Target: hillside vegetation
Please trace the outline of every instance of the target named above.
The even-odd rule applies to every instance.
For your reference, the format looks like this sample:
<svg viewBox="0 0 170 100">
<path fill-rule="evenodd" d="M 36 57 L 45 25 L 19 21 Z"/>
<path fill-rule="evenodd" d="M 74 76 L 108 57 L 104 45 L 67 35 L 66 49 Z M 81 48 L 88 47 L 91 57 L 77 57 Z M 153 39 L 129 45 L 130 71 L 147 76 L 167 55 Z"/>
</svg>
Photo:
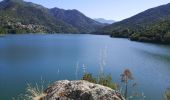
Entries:
<svg viewBox="0 0 170 100">
<path fill-rule="evenodd" d="M 66 10 L 54 8 L 55 9 L 49 9 L 44 7 L 40 5 L 35 4 L 30 2 L 26 2 L 22 0 L 2 0 L 4 1 L 0 2 L 0 32 L 1 34 L 12 33 L 14 34 L 19 33 L 83 33 L 88 33 L 93 31 L 103 26 L 104 25 L 91 19 L 87 17 L 78 11 L 76 10 Z"/>
<path fill-rule="evenodd" d="M 132 40 L 147 42 L 165 43 L 170 43 L 170 22 L 170 4 L 166 4 L 168 5 L 164 5 L 150 9 L 147 10 L 136 15 L 132 17 L 119 22 L 113 24 L 105 27 L 100 30 L 99 30 L 95 33 L 107 34 L 111 35 L 113 37 L 129 38 Z"/>
</svg>

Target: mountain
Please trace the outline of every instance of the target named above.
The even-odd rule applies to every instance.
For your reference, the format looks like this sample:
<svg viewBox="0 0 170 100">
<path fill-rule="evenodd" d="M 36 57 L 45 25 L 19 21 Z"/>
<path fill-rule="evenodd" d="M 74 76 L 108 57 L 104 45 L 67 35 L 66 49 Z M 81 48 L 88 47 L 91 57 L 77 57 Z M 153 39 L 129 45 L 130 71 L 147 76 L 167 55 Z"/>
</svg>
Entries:
<svg viewBox="0 0 170 100">
<path fill-rule="evenodd" d="M 104 24 L 112 24 L 116 22 L 113 20 L 107 20 L 103 18 L 95 18 L 94 20 Z"/>
<path fill-rule="evenodd" d="M 130 38 L 131 40 L 135 40 L 139 41 L 148 42 L 167 43 L 170 43 L 170 34 L 169 36 L 170 29 L 169 24 L 170 26 L 170 4 L 165 4 L 167 5 L 164 5 L 149 9 L 136 15 L 124 20 L 113 24 L 105 27 L 98 31 L 96 32 L 98 33 L 109 34 L 113 37 L 121 37 Z M 169 41 L 168 39 L 169 37 Z"/>
<path fill-rule="evenodd" d="M 132 40 L 137 41 L 148 42 L 159 43 L 170 44 L 170 17 L 162 21 L 160 21 L 158 22 L 148 26 L 142 29 L 143 30 L 138 29 L 138 30 L 133 32 L 133 34 L 132 34 L 128 37 Z"/>
<path fill-rule="evenodd" d="M 104 26 L 105 25 L 92 19 L 87 17 L 83 14 L 77 10 L 67 10 L 56 8 L 52 8 L 54 9 L 50 9 L 51 14 L 57 19 L 59 19 L 71 25 L 76 28 L 78 28 L 76 29 L 80 32 L 86 33 L 89 33 L 98 29 Z"/>
<path fill-rule="evenodd" d="M 4 1 L 0 2 L 0 33 L 26 33 L 83 33 L 88 33 L 104 26 L 102 24 L 91 19 L 87 17 L 80 12 L 76 10 L 65 10 L 57 8 L 49 9 L 44 7 L 40 5 L 35 4 L 30 2 L 26 2 L 22 0 L 2 0 Z"/>
<path fill-rule="evenodd" d="M 76 28 L 75 28 L 68 24 L 55 18 L 50 14 L 49 13 L 49 9 L 46 8 L 42 6 L 28 2 L 25 2 L 21 0 L 5 0 L 1 2 L 0 3 L 0 24 L 0 33 L 28 33 L 47 32 L 57 33 L 62 32 L 77 32 Z"/>
</svg>

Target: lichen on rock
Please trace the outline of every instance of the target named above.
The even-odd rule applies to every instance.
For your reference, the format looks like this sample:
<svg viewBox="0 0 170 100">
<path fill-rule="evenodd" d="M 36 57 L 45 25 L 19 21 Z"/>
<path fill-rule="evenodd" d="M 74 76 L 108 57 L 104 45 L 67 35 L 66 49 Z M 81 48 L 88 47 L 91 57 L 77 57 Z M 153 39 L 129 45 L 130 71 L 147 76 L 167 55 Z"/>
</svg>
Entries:
<svg viewBox="0 0 170 100">
<path fill-rule="evenodd" d="M 72 81 L 64 80 L 62 81 L 58 81 L 49 86 L 45 91 L 46 96 L 41 99 L 44 100 L 125 100 L 122 95 L 118 92 L 108 87 L 103 86 L 98 84 L 96 84 L 81 80 L 76 81 Z"/>
</svg>

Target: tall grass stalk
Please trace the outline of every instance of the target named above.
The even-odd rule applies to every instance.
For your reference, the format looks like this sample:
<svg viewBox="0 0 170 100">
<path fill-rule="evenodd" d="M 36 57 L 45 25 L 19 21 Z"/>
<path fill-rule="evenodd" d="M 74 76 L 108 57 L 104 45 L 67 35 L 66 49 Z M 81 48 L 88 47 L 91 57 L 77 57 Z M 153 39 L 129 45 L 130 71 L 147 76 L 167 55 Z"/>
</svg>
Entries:
<svg viewBox="0 0 170 100">
<path fill-rule="evenodd" d="M 78 74 L 79 66 L 79 62 L 77 62 L 76 66 L 75 75 L 76 81 L 78 78 Z"/>
<path fill-rule="evenodd" d="M 98 80 L 99 82 L 100 78 L 103 78 L 104 74 L 104 68 L 106 65 L 107 49 L 107 47 L 106 45 L 104 49 L 101 49 L 100 53 L 99 62 L 99 72 Z"/>
<path fill-rule="evenodd" d="M 83 69 L 83 73 L 86 74 L 87 66 L 86 67 L 84 63 L 82 67 Z"/>
</svg>

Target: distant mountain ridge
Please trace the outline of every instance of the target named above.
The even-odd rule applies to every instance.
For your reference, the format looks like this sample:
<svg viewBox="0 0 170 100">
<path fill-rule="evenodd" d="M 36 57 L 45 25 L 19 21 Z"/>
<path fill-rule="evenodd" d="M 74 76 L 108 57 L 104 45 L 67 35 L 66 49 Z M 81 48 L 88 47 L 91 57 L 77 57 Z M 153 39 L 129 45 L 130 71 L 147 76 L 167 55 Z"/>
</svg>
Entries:
<svg viewBox="0 0 170 100">
<path fill-rule="evenodd" d="M 76 27 L 79 32 L 88 33 L 89 33 L 98 29 L 104 26 L 105 25 L 92 19 L 87 17 L 83 14 L 77 10 L 66 10 L 58 8 L 53 8 L 51 9 L 50 10 L 51 14 L 57 19 L 59 19 L 73 26 L 74 27 Z"/>
<path fill-rule="evenodd" d="M 113 37 L 122 37 L 129 38 L 132 40 L 134 40 L 146 42 L 151 42 L 166 43 L 170 43 L 170 22 L 170 3 L 165 5 L 164 5 L 149 9 L 136 15 L 124 20 L 107 26 L 97 31 L 96 33 L 106 34 L 110 34 Z"/>
<path fill-rule="evenodd" d="M 116 22 L 117 21 L 111 20 L 107 20 L 103 18 L 96 18 L 93 20 L 100 22 L 101 23 L 108 24 L 112 24 Z"/>
<path fill-rule="evenodd" d="M 77 32 L 77 30 L 75 28 L 68 24 L 59 20 L 57 20 L 50 14 L 49 13 L 49 9 L 39 5 L 28 2 L 24 2 L 23 0 L 3 0 L 5 1 L 0 2 L 0 23 L 1 21 L 0 29 L 0 33 L 40 33 L 38 32 L 43 33 L 49 32 L 52 33 L 73 32 Z"/>
<path fill-rule="evenodd" d="M 44 7 L 40 5 L 29 2 L 26 2 L 22 0 L 2 0 L 4 1 L 0 2 L 0 33 L 25 33 L 83 33 L 88 33 L 93 31 L 103 26 L 102 24 L 91 19 L 87 17 L 78 11 L 71 10 L 67 10 L 59 9 L 56 11 L 55 9 L 57 8 L 51 9 L 49 9 Z M 58 17 L 56 13 L 60 13 L 61 12 L 65 12 L 63 18 Z M 80 16 L 79 20 L 77 20 L 74 19 L 76 18 L 78 19 L 78 16 Z M 71 22 L 69 22 L 69 20 L 74 20 Z"/>
</svg>

